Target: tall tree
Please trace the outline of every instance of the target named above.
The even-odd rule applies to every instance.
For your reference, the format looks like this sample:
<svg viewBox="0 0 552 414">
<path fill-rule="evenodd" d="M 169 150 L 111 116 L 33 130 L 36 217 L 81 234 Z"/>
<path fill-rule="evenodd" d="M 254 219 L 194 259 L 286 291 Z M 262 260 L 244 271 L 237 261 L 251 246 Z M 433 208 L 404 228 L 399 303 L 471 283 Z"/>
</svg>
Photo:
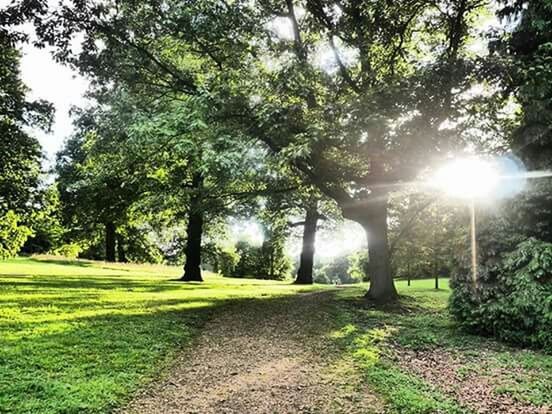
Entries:
<svg viewBox="0 0 552 414">
<path fill-rule="evenodd" d="M 262 140 L 274 151 L 287 154 L 292 164 L 326 195 L 339 204 L 344 216 L 361 224 L 369 237 L 370 287 L 367 297 L 379 301 L 393 300 L 396 296 L 390 265 L 387 226 L 388 196 L 393 186 L 412 179 L 436 156 L 443 156 L 461 144 L 462 131 L 458 124 L 467 114 L 468 89 L 474 84 L 474 56 L 466 48 L 473 24 L 473 16 L 483 5 L 478 0 L 406 1 L 332 1 L 308 0 L 303 2 L 247 1 L 224 2 L 215 0 L 137 4 L 131 1 L 118 2 L 116 7 L 108 3 L 74 0 L 73 5 L 51 14 L 41 26 L 42 37 L 58 46 L 60 59 L 70 55 L 70 34 L 76 32 L 85 32 L 85 46 L 75 61 L 83 71 L 95 74 L 97 78 L 132 83 L 135 87 L 163 93 L 176 93 L 191 96 L 209 96 L 212 111 L 219 111 L 219 120 L 241 125 L 248 134 Z M 270 27 L 284 26 L 285 35 L 278 38 Z M 332 64 L 316 64 L 320 57 L 333 56 Z"/>
<path fill-rule="evenodd" d="M 411 180 L 435 157 L 454 149 L 453 124 L 464 111 L 466 95 L 461 93 L 470 88 L 473 65 L 465 48 L 469 33 L 471 17 L 481 6 L 479 1 L 405 2 L 327 2 L 317 1 L 295 2 L 288 0 L 284 4 L 273 2 L 262 2 L 268 20 L 289 27 L 283 39 L 269 33 L 264 45 L 264 59 L 269 62 L 250 86 L 250 93 L 261 98 L 247 109 L 251 116 L 252 131 L 274 151 L 287 153 L 295 167 L 304 173 L 319 190 L 338 203 L 345 217 L 363 225 L 369 241 L 369 264 L 370 286 L 367 296 L 376 301 L 393 300 L 396 296 L 390 265 L 387 224 L 389 192 L 400 182 Z M 332 68 L 316 67 L 316 61 L 326 49 L 333 57 Z"/>
<path fill-rule="evenodd" d="M 314 198 L 307 201 L 305 208 L 305 217 L 303 225 L 302 247 L 297 275 L 295 282 L 297 284 L 313 284 L 313 273 L 316 235 L 317 225 L 320 217 L 318 209 L 318 200 Z"/>
<path fill-rule="evenodd" d="M 9 29 L 11 24 L 17 24 L 4 11 L 0 11 L 0 55 L 1 59 L 0 70 L 0 220 L 2 224 L 0 231 L 0 255 L 5 256 L 16 254 L 31 233 L 29 226 L 32 226 L 32 211 L 41 198 L 39 188 L 42 156 L 39 142 L 30 134 L 26 128 L 32 127 L 48 131 L 51 125 L 53 110 L 52 105 L 44 101 L 29 101 L 26 96 L 28 89 L 21 80 L 20 67 L 20 54 L 16 47 L 16 41 L 24 38 Z"/>
<path fill-rule="evenodd" d="M 0 70 L 0 197 L 0 211 L 12 210 L 20 214 L 30 209 L 33 201 L 37 194 L 40 171 L 41 152 L 39 142 L 25 131 L 25 127 L 41 128 L 48 131 L 51 125 L 53 110 L 52 105 L 44 101 L 28 101 L 26 97 L 27 89 L 21 80 L 20 69 L 20 55 L 10 37 L 0 32 L 0 51 L 2 58 L 2 64 Z"/>
<path fill-rule="evenodd" d="M 531 1 L 517 0 L 500 2 L 505 6 L 498 12 L 500 16 L 516 23 L 515 27 L 492 40 L 491 47 L 505 68 L 501 75 L 504 94 L 507 98 L 513 98 L 520 106 L 519 116 L 511 132 L 510 141 L 513 152 L 522 159 L 526 167 L 531 170 L 550 170 L 552 166 L 552 91 L 550 85 L 552 81 L 552 5 L 546 1 Z M 548 242 L 552 242 L 552 217 L 548 208 L 552 202 L 552 186 L 549 179 L 529 181 L 527 190 L 518 203 L 518 221 L 523 222 L 525 234 Z"/>
</svg>

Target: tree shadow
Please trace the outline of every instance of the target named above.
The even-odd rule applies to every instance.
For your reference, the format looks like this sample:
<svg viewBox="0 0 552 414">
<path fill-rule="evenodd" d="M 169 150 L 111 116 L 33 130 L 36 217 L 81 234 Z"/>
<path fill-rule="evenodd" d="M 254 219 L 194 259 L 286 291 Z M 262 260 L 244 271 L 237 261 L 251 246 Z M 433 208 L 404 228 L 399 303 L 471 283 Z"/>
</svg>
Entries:
<svg viewBox="0 0 552 414">
<path fill-rule="evenodd" d="M 42 263 L 55 264 L 65 266 L 69 266 L 88 267 L 86 268 L 92 267 L 95 263 L 92 261 L 82 259 L 50 258 L 42 258 L 30 256 L 28 259 L 33 262 Z"/>
</svg>

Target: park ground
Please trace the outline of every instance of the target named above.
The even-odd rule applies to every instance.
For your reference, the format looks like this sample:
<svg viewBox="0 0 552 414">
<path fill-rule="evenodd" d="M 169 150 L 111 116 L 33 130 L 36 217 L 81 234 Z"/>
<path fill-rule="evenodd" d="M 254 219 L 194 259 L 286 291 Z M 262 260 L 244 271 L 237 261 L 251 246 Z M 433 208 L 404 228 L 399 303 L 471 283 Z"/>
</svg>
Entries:
<svg viewBox="0 0 552 414">
<path fill-rule="evenodd" d="M 537 351 L 509 347 L 489 339 L 463 333 L 456 328 L 446 312 L 449 291 L 445 280 L 436 291 L 431 280 L 414 280 L 411 286 L 399 280 L 400 304 L 381 309 L 371 308 L 361 297 L 366 286 L 343 287 L 319 286 L 300 287 L 283 282 L 225 278 L 208 274 L 203 284 L 184 284 L 176 280 L 181 270 L 174 267 L 146 265 L 119 265 L 85 261 L 67 261 L 47 257 L 19 258 L 0 262 L 0 413 L 272 413 L 552 413 L 552 355 Z"/>
</svg>

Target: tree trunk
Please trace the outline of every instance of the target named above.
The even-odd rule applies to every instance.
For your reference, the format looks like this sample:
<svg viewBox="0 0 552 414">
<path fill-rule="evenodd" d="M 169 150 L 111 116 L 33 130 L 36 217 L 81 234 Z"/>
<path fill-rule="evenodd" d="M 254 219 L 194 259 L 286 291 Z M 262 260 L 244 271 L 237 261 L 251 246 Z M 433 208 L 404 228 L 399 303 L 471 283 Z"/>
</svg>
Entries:
<svg viewBox="0 0 552 414">
<path fill-rule="evenodd" d="M 313 270 L 315 247 L 315 240 L 318 217 L 317 202 L 315 202 L 308 206 L 307 205 L 302 243 L 302 251 L 300 257 L 300 263 L 295 284 L 313 284 Z"/>
<path fill-rule="evenodd" d="M 195 191 L 191 198 L 188 217 L 187 234 L 187 240 L 185 250 L 186 261 L 184 268 L 184 273 L 180 280 L 185 281 L 203 281 L 201 274 L 201 245 L 204 219 L 200 201 L 200 193 L 203 182 L 203 177 L 199 174 L 195 174 L 193 178 L 192 184 Z"/>
<path fill-rule="evenodd" d="M 115 251 L 116 253 L 116 228 L 113 222 L 107 222 L 105 225 L 105 260 L 108 262 L 115 262 L 116 260 Z"/>
<path fill-rule="evenodd" d="M 388 205 L 387 194 L 376 193 L 362 204 L 343 209 L 344 216 L 357 222 L 362 225 L 366 233 L 368 241 L 368 271 L 370 283 L 369 289 L 366 294 L 366 298 L 375 302 L 380 303 L 392 302 L 397 299 L 398 295 L 393 280 L 390 262 L 390 252 L 388 240 L 387 209 Z"/>
<path fill-rule="evenodd" d="M 127 261 L 124 245 L 124 241 L 123 237 L 119 234 L 118 233 L 116 237 L 117 245 L 117 251 L 118 261 L 122 263 L 126 263 L 128 260 Z"/>
</svg>

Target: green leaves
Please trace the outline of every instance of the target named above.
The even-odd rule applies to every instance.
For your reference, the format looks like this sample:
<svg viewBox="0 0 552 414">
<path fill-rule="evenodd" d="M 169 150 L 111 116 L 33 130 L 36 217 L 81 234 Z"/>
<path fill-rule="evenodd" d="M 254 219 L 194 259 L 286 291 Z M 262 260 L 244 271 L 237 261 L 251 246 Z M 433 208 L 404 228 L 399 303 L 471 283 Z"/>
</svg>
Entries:
<svg viewBox="0 0 552 414">
<path fill-rule="evenodd" d="M 552 328 L 551 309 L 552 285 L 551 281 L 552 267 L 552 244 L 532 239 L 519 243 L 514 251 L 505 255 L 487 274 L 483 274 L 478 293 L 479 299 L 474 296 L 474 292 L 466 282 L 455 280 L 452 285 L 454 289 L 450 304 L 452 312 L 462 326 L 480 332 L 491 334 L 503 340 L 523 345 L 529 345 L 549 349 L 552 345 Z"/>
<path fill-rule="evenodd" d="M 29 227 L 25 226 L 20 223 L 21 219 L 14 211 L 10 210 L 3 215 L 0 215 L 0 260 L 15 256 L 19 251 L 27 239 L 32 234 L 32 230 Z"/>
</svg>

